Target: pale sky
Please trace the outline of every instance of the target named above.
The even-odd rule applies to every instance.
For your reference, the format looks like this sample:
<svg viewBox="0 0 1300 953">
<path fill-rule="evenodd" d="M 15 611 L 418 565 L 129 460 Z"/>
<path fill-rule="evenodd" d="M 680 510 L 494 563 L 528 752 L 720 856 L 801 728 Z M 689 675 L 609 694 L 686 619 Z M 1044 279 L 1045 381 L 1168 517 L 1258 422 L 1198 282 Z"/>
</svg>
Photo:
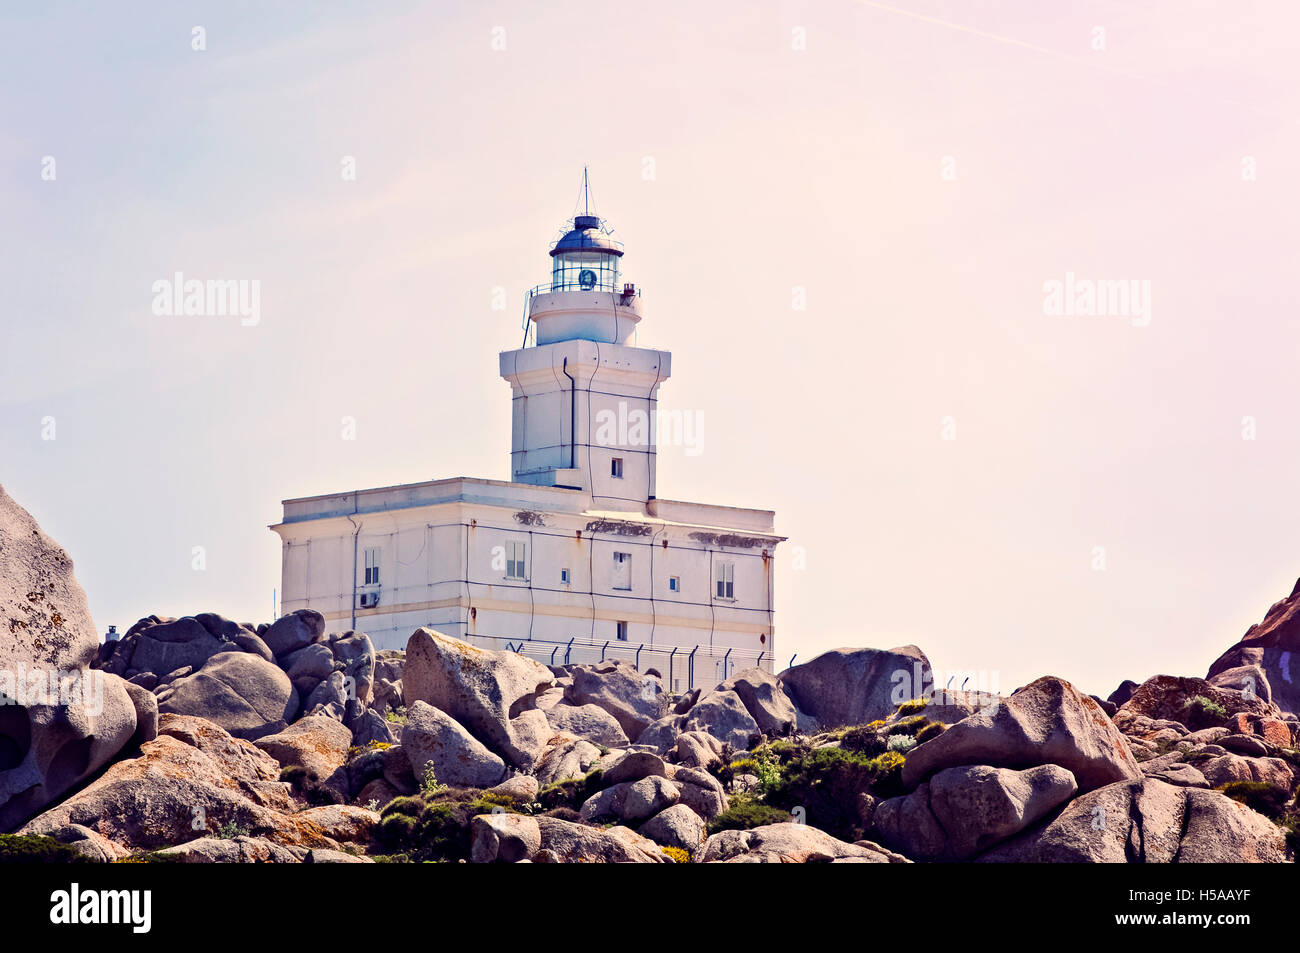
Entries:
<svg viewBox="0 0 1300 953">
<path fill-rule="evenodd" d="M 523 292 L 549 275 L 548 244 L 573 210 L 585 162 L 599 208 L 626 244 L 625 277 L 645 289 L 640 344 L 674 352 L 662 405 L 704 415 L 703 454 L 661 448 L 659 486 L 663 498 L 775 509 L 779 533 L 776 642 L 781 666 L 834 646 L 920 644 L 940 670 L 988 671 L 1004 691 L 1048 673 L 1105 696 L 1122 679 L 1203 671 L 1300 576 L 1296 498 L 1300 437 L 1296 397 L 1300 10 L 1293 2 L 820 1 L 800 3 L 350 3 L 42 4 L 0 14 L 0 280 L 0 481 L 72 555 L 100 630 L 148 615 L 215 611 L 247 622 L 268 620 L 280 569 L 276 523 L 283 498 L 455 476 L 509 478 L 510 389 L 497 375 L 497 352 L 519 346 Z M 152 284 L 179 271 L 188 277 L 260 281 L 260 321 L 154 315 Z M 1149 324 L 1121 315 L 1046 315 L 1044 285 L 1074 279 L 1150 282 Z M 342 417 L 357 419 L 357 440 L 341 440 Z M 205 547 L 206 570 L 192 569 L 193 546 Z"/>
</svg>

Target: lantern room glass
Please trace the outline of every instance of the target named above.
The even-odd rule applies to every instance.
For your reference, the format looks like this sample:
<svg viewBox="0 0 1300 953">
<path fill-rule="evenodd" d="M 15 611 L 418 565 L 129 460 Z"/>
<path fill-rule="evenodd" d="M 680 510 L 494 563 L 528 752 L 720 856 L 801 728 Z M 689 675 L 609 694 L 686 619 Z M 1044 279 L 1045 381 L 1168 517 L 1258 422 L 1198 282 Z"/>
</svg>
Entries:
<svg viewBox="0 0 1300 953">
<path fill-rule="evenodd" d="M 587 290 L 618 291 L 619 269 L 619 256 L 592 248 L 561 252 L 553 257 L 552 291 Z"/>
</svg>

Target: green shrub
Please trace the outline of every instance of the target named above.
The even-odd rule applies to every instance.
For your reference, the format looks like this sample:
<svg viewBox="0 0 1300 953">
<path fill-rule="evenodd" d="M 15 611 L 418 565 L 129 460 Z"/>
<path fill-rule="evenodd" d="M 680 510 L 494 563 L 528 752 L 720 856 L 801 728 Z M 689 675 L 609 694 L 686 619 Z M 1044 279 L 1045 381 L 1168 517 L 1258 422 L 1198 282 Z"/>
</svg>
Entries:
<svg viewBox="0 0 1300 953">
<path fill-rule="evenodd" d="M 867 766 L 872 778 L 871 785 L 871 794 L 880 799 L 886 799 L 907 794 L 901 779 L 901 772 L 904 762 L 903 756 L 896 752 L 888 751 L 869 760 Z"/>
<path fill-rule="evenodd" d="M 543 810 L 550 810 L 562 807 L 577 809 L 590 797 L 601 789 L 600 783 L 602 774 L 601 770 L 595 770 L 580 778 L 573 778 L 547 785 L 538 792 L 537 799 Z"/>
<path fill-rule="evenodd" d="M 381 820 L 374 833 L 375 843 L 390 855 L 405 855 L 411 862 L 468 860 L 471 840 L 471 822 L 475 816 L 499 811 L 516 812 L 512 798 L 471 789 L 442 788 L 432 794 L 422 797 L 400 797 L 389 802 L 381 813 Z"/>
<path fill-rule="evenodd" d="M 918 715 L 913 717 L 903 719 L 890 726 L 887 733 L 892 736 L 901 734 L 904 735 L 913 736 L 921 730 L 925 725 L 929 723 L 928 719 L 923 716 Z"/>
<path fill-rule="evenodd" d="M 923 743 L 942 734 L 946 730 L 946 726 L 941 723 L 935 722 L 929 722 L 918 731 L 915 736 L 918 743 Z"/>
<path fill-rule="evenodd" d="M 904 702 L 898 706 L 897 713 L 904 716 L 914 714 L 923 710 L 927 705 L 928 701 L 924 698 L 918 698 Z"/>
<path fill-rule="evenodd" d="M 1221 705 L 1206 696 L 1196 695 L 1184 702 L 1184 709 L 1187 713 L 1184 717 L 1185 724 L 1193 730 L 1199 730 L 1203 728 L 1221 726 L 1228 716 L 1226 709 Z"/>
<path fill-rule="evenodd" d="M 668 846 L 662 846 L 660 849 L 662 853 L 675 863 L 680 864 L 686 864 L 691 862 L 691 854 L 687 851 L 680 848 Z"/>
<path fill-rule="evenodd" d="M 86 863 L 88 859 L 69 846 L 61 843 L 48 836 L 34 835 L 0 834 L 0 864 L 13 863 Z"/>
<path fill-rule="evenodd" d="M 900 753 L 905 753 L 913 748 L 917 745 L 917 741 L 916 737 L 905 734 L 896 734 L 889 737 L 887 746 L 888 750 Z"/>
<path fill-rule="evenodd" d="M 760 826 L 788 822 L 792 819 L 790 812 L 764 804 L 749 795 L 733 795 L 728 810 L 720 813 L 713 818 L 708 828 L 710 834 L 726 830 L 745 830 Z"/>
<path fill-rule="evenodd" d="M 380 812 L 382 818 L 394 814 L 401 814 L 417 818 L 426 805 L 422 798 L 411 796 L 400 796 L 387 803 Z"/>
<path fill-rule="evenodd" d="M 398 706 L 388 710 L 385 714 L 385 719 L 390 723 L 402 725 L 406 725 L 408 720 L 407 717 L 407 711 L 405 706 Z"/>
<path fill-rule="evenodd" d="M 842 749 L 870 756 L 883 752 L 886 748 L 886 742 L 877 730 L 867 725 L 861 725 L 848 729 L 841 737 L 840 741 Z"/>
<path fill-rule="evenodd" d="M 1253 781 L 1233 781 L 1216 788 L 1229 797 L 1272 819 L 1278 819 L 1284 816 L 1284 806 L 1290 799 L 1288 792 L 1263 782 Z"/>
<path fill-rule="evenodd" d="M 838 838 L 852 841 L 861 837 L 859 807 L 862 794 L 870 792 L 874 776 L 870 758 L 841 748 L 815 748 L 784 766 L 780 780 L 767 794 L 767 803 L 788 813 L 799 807 L 805 809 L 807 822 Z"/>
</svg>

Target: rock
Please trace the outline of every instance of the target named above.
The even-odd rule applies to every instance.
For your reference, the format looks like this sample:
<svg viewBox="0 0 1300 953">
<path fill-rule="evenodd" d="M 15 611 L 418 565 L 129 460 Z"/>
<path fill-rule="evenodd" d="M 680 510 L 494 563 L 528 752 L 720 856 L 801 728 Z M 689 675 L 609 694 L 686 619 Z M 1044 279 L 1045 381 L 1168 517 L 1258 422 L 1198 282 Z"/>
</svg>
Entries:
<svg viewBox="0 0 1300 953">
<path fill-rule="evenodd" d="M 687 806 L 706 821 L 710 821 L 729 807 L 728 798 L 719 784 L 708 786 L 680 781 L 680 777 L 674 782 L 678 784 L 680 803 Z"/>
<path fill-rule="evenodd" d="M 360 856 L 342 851 L 316 848 L 309 851 L 302 863 L 346 863 L 350 864 L 361 863 L 374 863 L 373 859 L 364 856 Z"/>
<path fill-rule="evenodd" d="M 757 740 L 761 733 L 758 724 L 748 711 L 737 692 L 716 690 L 702 698 L 690 711 L 683 726 L 686 731 L 701 731 L 740 751 L 746 750 Z"/>
<path fill-rule="evenodd" d="M 402 682 L 400 680 L 392 681 L 382 678 L 376 678 L 372 688 L 371 707 L 382 715 L 395 708 L 405 707 Z"/>
<path fill-rule="evenodd" d="M 1095 695 L 1089 695 L 1108 716 L 1114 716 L 1118 710 L 1118 706 L 1107 700 Z"/>
<path fill-rule="evenodd" d="M 728 830 L 709 836 L 695 859 L 697 863 L 730 862 L 787 863 L 829 862 L 837 859 L 860 858 L 868 862 L 907 862 L 904 858 L 878 847 L 862 846 L 841 841 L 813 827 L 795 823 L 782 823 L 757 827 L 749 830 Z"/>
<path fill-rule="evenodd" d="M 413 774 L 418 784 L 424 777 L 427 765 L 432 765 L 438 783 L 455 786 L 486 788 L 501 782 L 506 770 L 505 762 L 481 743 L 449 715 L 422 701 L 416 701 L 407 710 L 408 721 L 403 733 L 402 747 L 407 753 Z"/>
<path fill-rule="evenodd" d="M 650 776 L 631 783 L 625 797 L 621 816 L 625 820 L 635 822 L 650 818 L 677 803 L 680 797 L 680 790 L 675 783 L 662 777 Z"/>
<path fill-rule="evenodd" d="M 1124 705 L 1132 696 L 1133 692 L 1139 687 L 1139 684 L 1131 680 L 1124 680 L 1106 699 L 1118 708 Z"/>
<path fill-rule="evenodd" d="M 1288 793 L 1293 790 L 1296 778 L 1295 771 L 1285 760 L 1278 758 L 1243 757 L 1235 754 L 1226 753 L 1217 757 L 1197 762 L 1195 766 L 1202 774 L 1211 788 L 1238 781 L 1259 782 Z"/>
<path fill-rule="evenodd" d="M 116 675 L 87 668 L 98 659 L 98 635 L 68 554 L 40 529 L 32 517 L 0 488 L 0 692 L 9 702 L 0 705 L 0 832 L 13 829 L 99 770 L 128 743 L 137 730 L 135 706 L 125 682 Z"/>
<path fill-rule="evenodd" d="M 383 807 L 395 798 L 401 795 L 400 791 L 394 787 L 384 778 L 380 777 L 365 784 L 360 790 L 355 800 L 356 804 L 372 810 L 377 810 Z"/>
<path fill-rule="evenodd" d="M 170 684 L 171 693 L 159 696 L 159 713 L 187 715 L 205 718 L 222 727 L 234 736 L 252 740 L 284 730 L 298 711 L 298 695 L 284 672 L 259 657 L 241 652 L 227 652 L 215 655 L 196 672 Z"/>
<path fill-rule="evenodd" d="M 649 777 L 657 777 L 666 778 L 667 768 L 663 760 L 656 754 L 645 751 L 631 751 L 619 756 L 602 770 L 602 783 L 609 785 L 639 780 Z"/>
<path fill-rule="evenodd" d="M 1277 717 L 1281 713 L 1275 706 L 1259 697 L 1236 691 L 1213 686 L 1203 679 L 1162 675 L 1157 675 L 1143 683 L 1120 709 L 1115 717 L 1115 723 L 1122 731 L 1127 731 L 1135 716 L 1172 721 L 1194 730 L 1215 726 L 1241 712 L 1251 715 Z M 1196 697 L 1205 698 L 1226 712 L 1225 717 L 1213 714 L 1193 702 Z"/>
<path fill-rule="evenodd" d="M 1184 763 L 1176 763 L 1167 765 L 1155 770 L 1148 770 L 1145 762 L 1142 766 L 1145 775 L 1172 785 L 1188 787 L 1209 787 L 1208 781 L 1202 773 L 1190 764 Z"/>
<path fill-rule="evenodd" d="M 1048 675 L 1019 690 L 993 709 L 985 710 L 948 728 L 944 733 L 915 747 L 907 756 L 902 771 L 903 784 L 913 788 L 930 775 L 945 768 L 968 764 L 1021 769 L 1044 764 L 1056 764 L 1072 772 L 1082 792 L 1121 780 L 1142 777 L 1126 739 L 1094 701 L 1063 680 Z"/>
<path fill-rule="evenodd" d="M 301 766 L 321 782 L 335 789 L 346 799 L 350 793 L 343 767 L 347 760 L 349 748 L 352 742 L 352 733 L 340 723 L 330 718 L 318 715 L 304 718 L 278 733 L 260 738 L 255 742 L 257 748 L 271 755 L 282 768 Z"/>
<path fill-rule="evenodd" d="M 671 754 L 677 764 L 697 768 L 706 768 L 722 761 L 722 742 L 704 731 L 689 731 L 679 735 Z"/>
<path fill-rule="evenodd" d="M 324 634 L 325 623 L 323 615 L 316 610 L 308 609 L 300 609 L 281 617 L 261 635 L 262 640 L 277 658 L 282 658 L 316 641 Z"/>
<path fill-rule="evenodd" d="M 86 860 L 99 863 L 109 863 L 129 856 L 129 851 L 88 827 L 75 824 L 71 824 L 50 832 L 49 836 L 56 841 L 71 847 Z"/>
<path fill-rule="evenodd" d="M 351 679 L 350 697 L 354 697 L 363 705 L 368 704 L 372 696 L 377 656 L 372 642 L 367 634 L 350 631 L 342 634 L 334 634 L 329 637 L 329 646 L 336 661 L 342 666 L 345 676 Z"/>
<path fill-rule="evenodd" d="M 397 740 L 392 730 L 392 725 L 373 709 L 367 708 L 347 726 L 351 733 L 353 746 L 364 747 L 374 744 L 395 744 Z"/>
<path fill-rule="evenodd" d="M 522 763 L 518 766 L 531 771 L 547 751 L 550 741 L 557 736 L 557 732 L 552 728 L 545 712 L 534 709 L 520 713 L 510 721 L 510 732 Z M 565 739 L 573 735 L 560 734 Z"/>
<path fill-rule="evenodd" d="M 1209 684 L 1215 687 L 1256 695 L 1265 702 L 1272 702 L 1272 690 L 1266 673 L 1260 665 L 1248 664 L 1222 670 L 1208 679 Z"/>
<path fill-rule="evenodd" d="M 1283 862 L 1289 859 L 1283 833 L 1272 822 L 1217 792 L 1171 785 L 1153 778 L 1116 782 L 1073 799 L 1057 817 L 998 846 L 977 858 L 982 862 L 1087 862 L 1091 863 L 1158 862 Z"/>
<path fill-rule="evenodd" d="M 362 844 L 368 841 L 374 827 L 380 820 L 379 814 L 364 807 L 334 804 L 307 808 L 291 815 L 288 822 L 296 831 L 295 841 L 319 841 L 323 839 L 340 843 L 347 842 Z"/>
<path fill-rule="evenodd" d="M 686 805 L 679 803 L 665 809 L 642 825 L 638 833 L 664 846 L 676 847 L 692 853 L 698 850 L 705 839 L 707 829 L 704 820 Z"/>
<path fill-rule="evenodd" d="M 136 747 L 156 737 L 159 713 L 157 700 L 152 692 L 141 686 L 128 682 L 123 684 L 135 712 L 136 728 L 128 743 L 127 747 Z"/>
<path fill-rule="evenodd" d="M 573 705 L 595 704 L 613 716 L 629 739 L 638 738 L 655 721 L 663 716 L 665 704 L 661 681 L 656 677 L 638 672 L 633 665 L 620 661 L 607 661 L 593 666 L 574 666 L 571 675 L 573 683 L 565 689 L 565 700 Z"/>
<path fill-rule="evenodd" d="M 471 821 L 471 854 L 470 859 L 472 863 L 514 863 L 531 858 L 541 847 L 542 839 L 537 819 L 517 814 L 502 813 L 475 816 Z"/>
<path fill-rule="evenodd" d="M 143 745 L 139 757 L 115 762 L 91 784 L 23 826 L 21 833 L 45 834 L 72 823 L 87 827 L 126 848 L 152 850 L 179 844 L 228 827 L 284 845 L 337 847 L 337 842 L 295 822 L 294 805 L 287 785 L 279 781 L 280 766 L 272 757 L 245 740 L 235 738 L 219 726 L 201 718 L 165 714 L 160 717 L 158 738 Z"/>
<path fill-rule="evenodd" d="M 1071 772 L 1055 765 L 1044 765 L 1020 771 L 984 766 L 957 767 L 940 771 L 910 794 L 877 803 L 873 817 L 883 843 L 913 858 L 964 860 L 1022 831 L 1071 798 L 1078 788 Z"/>
<path fill-rule="evenodd" d="M 334 656 L 327 644 L 315 643 L 289 653 L 280 663 L 297 690 L 305 697 L 334 672 Z"/>
<path fill-rule="evenodd" d="M 342 722 L 345 717 L 349 700 L 347 678 L 342 672 L 336 671 L 317 685 L 303 703 L 302 708 L 305 715 L 323 715 Z"/>
<path fill-rule="evenodd" d="M 1218 744 L 1230 752 L 1249 757 L 1266 757 L 1270 752 L 1269 746 L 1259 740 L 1248 735 L 1240 734 L 1231 734 L 1218 739 Z"/>
<path fill-rule="evenodd" d="M 556 731 L 568 733 L 596 744 L 611 747 L 625 747 L 630 741 L 616 719 L 601 707 L 593 704 L 577 706 L 559 702 L 544 711 L 551 727 Z"/>
<path fill-rule="evenodd" d="M 174 847 L 165 848 L 157 852 L 159 857 L 173 862 L 186 863 L 296 863 L 301 861 L 296 852 L 261 837 L 241 836 L 229 838 L 205 836 Z"/>
<path fill-rule="evenodd" d="M 543 786 L 569 779 L 585 776 L 601 758 L 601 751 L 590 743 L 581 739 L 558 736 L 546 749 L 536 763 L 535 775 L 539 783 Z"/>
<path fill-rule="evenodd" d="M 446 713 L 469 729 L 482 742 L 518 768 L 531 769 L 539 752 L 522 743 L 511 720 L 522 712 L 534 709 L 537 692 L 550 686 L 555 677 L 541 663 L 515 652 L 484 650 L 431 629 L 420 628 L 409 638 L 402 679 L 405 697 L 411 702 L 421 700 Z"/>
<path fill-rule="evenodd" d="M 1261 623 L 1251 626 L 1238 643 L 1230 648 L 1210 666 L 1206 678 L 1214 680 L 1217 676 L 1245 668 L 1258 667 L 1264 674 L 1263 682 L 1269 686 L 1269 700 L 1286 712 L 1300 715 L 1300 683 L 1293 654 L 1300 649 L 1300 580 L 1289 595 L 1272 606 Z M 1261 695 L 1260 686 L 1255 686 L 1254 694 Z"/>
<path fill-rule="evenodd" d="M 677 738 L 682 731 L 687 716 L 669 714 L 650 724 L 636 739 L 636 745 L 651 748 L 661 753 L 665 753 L 675 746 Z"/>
<path fill-rule="evenodd" d="M 526 775 L 517 775 L 489 789 L 488 793 L 501 794 L 512 798 L 521 803 L 529 803 L 536 799 L 539 789 L 537 778 Z"/>
<path fill-rule="evenodd" d="M 800 723 L 799 713 L 787 695 L 776 677 L 757 667 L 742 670 L 720 684 L 713 691 L 703 695 L 692 709 L 707 701 L 715 693 L 734 693 L 752 718 L 760 732 L 769 735 L 785 735 L 798 728 L 806 731 L 815 726 Z"/>
<path fill-rule="evenodd" d="M 910 645 L 889 650 L 840 648 L 824 653 L 811 661 L 785 670 L 779 677 L 779 683 L 799 711 L 815 717 L 823 726 L 855 725 L 889 717 L 901 702 L 922 696 L 932 687 L 933 675 L 929 661 L 919 648 Z"/>
<path fill-rule="evenodd" d="M 667 859 L 657 844 L 625 827 L 597 828 L 552 817 L 541 816 L 536 819 L 540 832 L 542 850 L 551 852 L 554 859 L 546 858 L 549 862 L 572 863 L 668 863 Z"/>
</svg>

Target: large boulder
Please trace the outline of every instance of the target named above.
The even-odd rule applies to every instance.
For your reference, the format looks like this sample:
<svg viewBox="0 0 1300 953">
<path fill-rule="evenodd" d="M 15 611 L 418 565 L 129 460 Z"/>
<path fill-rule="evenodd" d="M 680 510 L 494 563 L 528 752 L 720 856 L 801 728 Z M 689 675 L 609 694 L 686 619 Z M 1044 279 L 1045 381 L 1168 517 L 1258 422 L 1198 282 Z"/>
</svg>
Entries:
<svg viewBox="0 0 1300 953">
<path fill-rule="evenodd" d="M 667 863 L 668 859 L 655 842 L 625 827 L 599 828 L 547 816 L 541 816 L 536 819 L 541 837 L 541 848 L 551 852 L 560 863 Z"/>
<path fill-rule="evenodd" d="M 233 651 L 218 653 L 191 675 L 172 682 L 158 694 L 159 713 L 191 715 L 208 719 L 237 737 L 252 740 L 282 731 L 297 714 L 299 703 L 298 695 L 287 675 L 275 665 L 253 654 Z"/>
<path fill-rule="evenodd" d="M 469 729 L 473 735 L 516 767 L 531 770 L 539 752 L 516 732 L 526 726 L 531 742 L 535 725 L 515 726 L 511 721 L 523 712 L 535 709 L 536 695 L 554 682 L 554 676 L 544 665 L 519 653 L 483 649 L 428 628 L 417 629 L 408 641 L 402 681 L 408 706 L 419 699 L 442 711 Z"/>
<path fill-rule="evenodd" d="M 808 662 L 785 670 L 779 677 L 780 685 L 800 711 L 816 718 L 823 726 L 854 725 L 886 718 L 904 701 L 923 696 L 933 688 L 933 675 L 929 660 L 918 647 L 911 645 L 888 650 L 842 648 L 829 651 Z"/>
<path fill-rule="evenodd" d="M 536 819 L 518 814 L 501 813 L 475 816 L 471 821 L 471 854 L 470 859 L 472 863 L 513 863 L 529 859 L 541 848 L 541 831 Z"/>
<path fill-rule="evenodd" d="M 941 771 L 908 795 L 883 801 L 877 805 L 873 819 L 883 843 L 914 859 L 966 859 L 1022 831 L 1071 798 L 1078 788 L 1071 772 L 1055 765 L 1045 765 L 1021 771 L 983 766 L 956 767 Z"/>
<path fill-rule="evenodd" d="M 759 731 L 768 735 L 786 735 L 796 728 L 806 731 L 816 728 L 815 720 L 808 717 L 802 717 L 783 689 L 777 677 L 757 667 L 742 670 L 720 684 L 712 692 L 704 693 L 695 706 L 706 702 L 715 693 L 734 692 L 757 725 Z"/>
<path fill-rule="evenodd" d="M 607 661 L 594 665 L 574 666 L 571 670 L 572 683 L 565 688 L 564 700 L 573 705 L 595 704 L 613 716 L 629 739 L 639 738 L 651 724 L 664 715 L 666 705 L 660 679 L 647 673 L 641 673 L 631 664 L 621 661 Z"/>
<path fill-rule="evenodd" d="M 1277 718 L 1282 712 L 1259 692 L 1246 692 L 1212 685 L 1204 679 L 1163 675 L 1157 675 L 1145 681 L 1117 711 L 1113 721 L 1121 731 L 1127 732 L 1143 718 L 1180 724 L 1194 730 L 1221 725 L 1239 713 L 1255 716 Z M 1220 709 L 1226 714 L 1217 714 Z"/>
<path fill-rule="evenodd" d="M 558 732 L 565 732 L 596 744 L 611 747 L 624 747 L 630 742 L 617 720 L 604 709 L 594 704 L 577 706 L 559 702 L 544 711 L 551 727 Z"/>
<path fill-rule="evenodd" d="M 762 732 L 759 725 L 744 704 L 737 692 L 728 690 L 715 690 L 704 697 L 690 710 L 682 727 L 687 732 L 703 732 L 738 751 L 747 750 Z M 675 748 L 676 734 L 671 741 Z"/>
<path fill-rule="evenodd" d="M 667 808 L 653 817 L 640 827 L 638 833 L 653 840 L 663 846 L 675 847 L 693 853 L 697 851 L 707 836 L 707 828 L 703 819 L 685 804 L 677 803 Z"/>
<path fill-rule="evenodd" d="M 342 769 L 347 760 L 353 733 L 339 722 L 331 718 L 319 715 L 303 718 L 279 733 L 258 738 L 255 743 L 259 749 L 269 754 L 284 768 L 297 766 L 305 769 L 318 780 L 334 788 L 346 797 L 349 792 L 345 773 Z"/>
<path fill-rule="evenodd" d="M 1290 595 L 1272 606 L 1261 623 L 1251 626 L 1239 642 L 1228 649 L 1208 668 L 1207 679 L 1213 680 L 1221 674 L 1254 666 L 1262 671 L 1269 689 L 1270 699 L 1284 711 L 1300 716 L 1300 662 L 1292 654 L 1300 651 L 1300 580 L 1298 580 Z M 1254 693 L 1262 694 L 1257 686 Z"/>
<path fill-rule="evenodd" d="M 557 734 L 536 762 L 535 775 L 539 783 L 544 786 L 566 780 L 585 776 L 602 757 L 600 749 L 585 740 Z"/>
<path fill-rule="evenodd" d="M 451 716 L 422 701 L 416 701 L 408 709 L 401 748 L 406 752 L 417 783 L 423 779 L 428 766 L 432 765 L 437 783 L 446 785 L 485 788 L 495 785 L 503 779 L 506 769 L 505 762 L 481 743 Z"/>
<path fill-rule="evenodd" d="M 260 637 L 277 658 L 281 658 L 320 639 L 324 635 L 325 621 L 321 613 L 312 609 L 300 609 L 284 616 L 268 627 Z"/>
<path fill-rule="evenodd" d="M 31 516 L 0 488 L 0 695 L 5 696 L 0 708 L 0 831 L 11 830 L 100 769 L 130 742 L 137 729 L 136 707 L 122 678 L 87 668 L 98 656 L 98 636 L 68 554 L 43 532 Z"/>
<path fill-rule="evenodd" d="M 1115 782 L 1072 800 L 1060 814 L 979 856 L 981 862 L 1204 863 L 1287 862 L 1292 858 L 1283 831 L 1266 818 L 1216 791 L 1172 785 L 1152 778 Z"/>
<path fill-rule="evenodd" d="M 1141 777 L 1140 770 L 1127 741 L 1094 700 L 1061 679 L 1047 675 L 1016 692 L 994 707 L 980 712 L 952 726 L 938 736 L 917 746 L 908 754 L 901 773 L 905 786 L 912 788 L 939 770 L 964 765 L 984 765 L 1020 769 L 1056 763 L 1073 774 L 1082 792 L 1118 781 Z"/>
<path fill-rule="evenodd" d="M 780 823 L 743 830 L 722 831 L 709 837 L 695 858 L 696 863 L 789 863 L 832 862 L 846 860 L 880 863 L 906 862 L 906 859 L 869 842 L 849 843 L 837 839 L 816 828 L 796 823 Z"/>
</svg>

